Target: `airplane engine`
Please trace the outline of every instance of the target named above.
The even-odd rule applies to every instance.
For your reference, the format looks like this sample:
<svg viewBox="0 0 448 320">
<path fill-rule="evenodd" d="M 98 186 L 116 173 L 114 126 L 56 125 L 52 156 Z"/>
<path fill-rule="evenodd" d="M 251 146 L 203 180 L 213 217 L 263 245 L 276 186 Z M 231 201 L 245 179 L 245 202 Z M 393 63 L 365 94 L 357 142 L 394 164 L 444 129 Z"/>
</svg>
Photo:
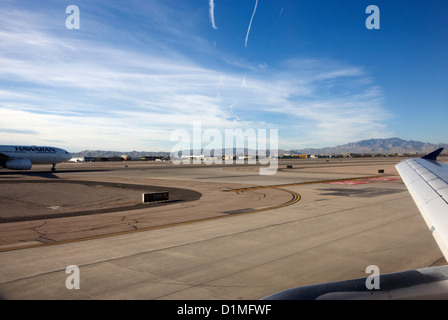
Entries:
<svg viewBox="0 0 448 320">
<path fill-rule="evenodd" d="M 5 168 L 16 170 L 28 170 L 31 168 L 32 164 L 30 160 L 28 159 L 11 159 L 13 160 L 8 160 L 4 165 Z"/>
</svg>

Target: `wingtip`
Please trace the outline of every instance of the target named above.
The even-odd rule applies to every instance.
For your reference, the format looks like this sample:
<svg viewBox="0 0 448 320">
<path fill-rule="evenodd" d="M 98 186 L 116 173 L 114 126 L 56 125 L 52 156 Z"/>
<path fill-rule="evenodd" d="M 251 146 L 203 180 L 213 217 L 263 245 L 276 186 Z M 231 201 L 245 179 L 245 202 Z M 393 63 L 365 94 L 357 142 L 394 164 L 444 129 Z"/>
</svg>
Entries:
<svg viewBox="0 0 448 320">
<path fill-rule="evenodd" d="M 444 149 L 445 148 L 440 148 L 422 157 L 422 159 L 431 160 L 432 160 L 436 161 L 438 156 L 439 156 L 439 155 Z"/>
</svg>

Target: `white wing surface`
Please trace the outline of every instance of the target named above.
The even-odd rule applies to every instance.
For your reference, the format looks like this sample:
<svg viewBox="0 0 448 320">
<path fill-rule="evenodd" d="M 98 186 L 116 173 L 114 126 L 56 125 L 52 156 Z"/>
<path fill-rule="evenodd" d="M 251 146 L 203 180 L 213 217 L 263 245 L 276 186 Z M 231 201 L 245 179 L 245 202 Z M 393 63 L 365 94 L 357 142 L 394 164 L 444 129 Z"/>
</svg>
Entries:
<svg viewBox="0 0 448 320">
<path fill-rule="evenodd" d="M 448 262 L 448 165 L 435 160 L 443 149 L 443 147 L 433 152 L 422 158 L 405 160 L 396 165 L 398 171 L 434 237 L 444 256 Z"/>
<path fill-rule="evenodd" d="M 355 299 L 448 299 L 448 266 L 432 267 L 382 275 L 380 279 L 380 288 L 373 290 L 367 287 L 368 278 L 356 279 L 298 287 L 278 292 L 262 299 L 266 300 L 309 300 L 326 299 L 330 300 Z M 443 147 L 421 158 L 405 160 L 396 165 L 397 169 L 433 235 L 443 254 L 448 262 L 448 165 L 437 161 L 437 156 L 443 151 Z"/>
</svg>

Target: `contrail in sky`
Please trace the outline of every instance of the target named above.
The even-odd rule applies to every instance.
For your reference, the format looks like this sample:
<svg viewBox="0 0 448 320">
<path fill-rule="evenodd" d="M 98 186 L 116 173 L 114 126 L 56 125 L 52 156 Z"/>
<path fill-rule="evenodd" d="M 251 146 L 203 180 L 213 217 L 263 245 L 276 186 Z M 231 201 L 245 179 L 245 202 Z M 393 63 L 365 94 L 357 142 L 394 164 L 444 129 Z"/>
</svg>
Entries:
<svg viewBox="0 0 448 320">
<path fill-rule="evenodd" d="M 256 0 L 256 1 L 253 13 L 249 24 L 246 36 L 245 43 L 245 47 L 247 47 L 248 37 L 250 32 L 251 26 L 254 16 L 255 15 L 258 3 L 258 0 Z"/>
<path fill-rule="evenodd" d="M 209 12 L 210 18 L 212 25 L 212 26 L 214 29 L 218 29 L 215 23 L 214 14 L 214 0 L 209 0 Z"/>
<path fill-rule="evenodd" d="M 284 8 L 283 6 L 281 9 L 278 17 L 280 18 L 283 12 Z"/>
<path fill-rule="evenodd" d="M 233 108 L 234 104 L 233 104 L 229 106 L 230 110 L 230 111 L 235 118 L 233 121 L 234 121 L 234 123 L 240 120 L 240 118 L 233 112 Z"/>
</svg>

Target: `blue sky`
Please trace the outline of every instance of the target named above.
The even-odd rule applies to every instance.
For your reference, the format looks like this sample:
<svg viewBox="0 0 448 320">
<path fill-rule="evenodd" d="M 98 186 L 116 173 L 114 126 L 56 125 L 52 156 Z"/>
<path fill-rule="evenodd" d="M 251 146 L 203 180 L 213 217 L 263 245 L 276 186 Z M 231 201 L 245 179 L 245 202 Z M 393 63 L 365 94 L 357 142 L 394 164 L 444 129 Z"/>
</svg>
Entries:
<svg viewBox="0 0 448 320">
<path fill-rule="evenodd" d="M 60 146 L 74 152 L 86 149 L 168 151 L 176 142 L 169 139 L 175 129 L 193 130 L 193 123 L 199 121 L 204 129 L 278 129 L 280 149 L 332 146 L 370 138 L 397 137 L 434 143 L 447 142 L 448 96 L 448 3 L 444 0 L 418 1 L 344 0 L 332 1 L 266 0 L 187 0 L 107 1 L 85 0 L 23 1 L 3 0 L 0 14 L 0 144 L 28 144 Z M 66 7 L 74 4 L 80 9 L 80 29 L 66 29 Z M 368 30 L 365 25 L 368 5 L 376 5 L 380 11 L 380 29 Z"/>
</svg>

